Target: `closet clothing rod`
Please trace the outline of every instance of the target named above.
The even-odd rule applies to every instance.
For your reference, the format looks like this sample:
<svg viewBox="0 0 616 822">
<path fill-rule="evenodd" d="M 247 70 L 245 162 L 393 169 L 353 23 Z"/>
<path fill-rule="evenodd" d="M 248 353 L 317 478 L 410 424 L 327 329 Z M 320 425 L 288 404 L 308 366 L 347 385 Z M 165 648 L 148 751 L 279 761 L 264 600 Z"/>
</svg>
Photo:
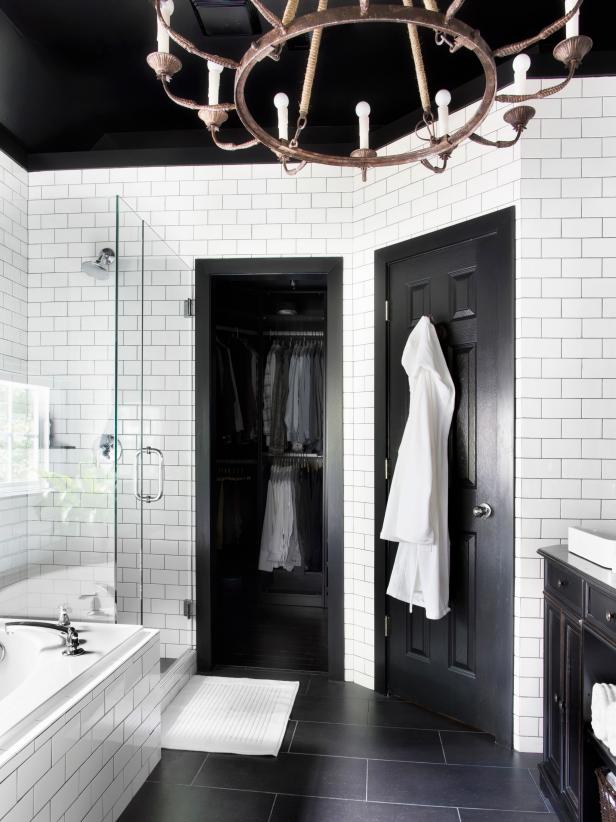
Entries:
<svg viewBox="0 0 616 822">
<path fill-rule="evenodd" d="M 319 454 L 306 453 L 296 452 L 289 452 L 282 454 L 273 454 L 265 453 L 264 456 L 271 459 L 285 459 L 289 458 L 296 459 L 323 459 L 323 455 Z"/>
<path fill-rule="evenodd" d="M 324 337 L 324 331 L 284 331 L 268 330 L 264 332 L 265 336 L 274 337 L 281 337 L 285 336 L 290 337 Z"/>
<path fill-rule="evenodd" d="M 258 335 L 258 331 L 251 329 L 246 329 L 238 327 L 232 327 L 220 325 L 216 325 L 216 331 L 222 331 L 234 333 L 237 335 L 239 334 Z"/>
</svg>

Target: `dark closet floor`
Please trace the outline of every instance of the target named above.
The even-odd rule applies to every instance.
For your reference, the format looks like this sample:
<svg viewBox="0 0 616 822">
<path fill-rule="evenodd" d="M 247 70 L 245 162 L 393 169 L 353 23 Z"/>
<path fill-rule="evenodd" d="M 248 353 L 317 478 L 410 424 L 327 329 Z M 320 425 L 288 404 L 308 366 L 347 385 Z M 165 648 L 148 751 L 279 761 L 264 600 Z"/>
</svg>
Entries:
<svg viewBox="0 0 616 822">
<path fill-rule="evenodd" d="M 219 668 L 216 675 L 300 679 L 301 686 L 279 757 L 251 757 L 164 750 L 161 762 L 121 817 L 123 822 L 359 822 L 557 822 L 538 788 L 536 766 L 540 756 L 512 752 L 495 745 L 490 737 L 399 700 L 379 696 L 355 685 L 331 683 L 324 676 L 267 670 Z"/>
<path fill-rule="evenodd" d="M 327 671 L 328 628 L 327 610 L 316 607 L 305 607 L 259 603 L 249 604 L 226 595 L 227 604 L 222 621 L 221 649 L 217 658 L 230 665 L 310 671 Z"/>
</svg>

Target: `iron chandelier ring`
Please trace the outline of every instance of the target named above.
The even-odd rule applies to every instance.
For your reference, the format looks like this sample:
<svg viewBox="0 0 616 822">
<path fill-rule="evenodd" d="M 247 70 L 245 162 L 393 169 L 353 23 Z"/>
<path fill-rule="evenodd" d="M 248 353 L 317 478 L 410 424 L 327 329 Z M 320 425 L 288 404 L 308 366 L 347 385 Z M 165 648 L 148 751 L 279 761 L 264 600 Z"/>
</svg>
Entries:
<svg viewBox="0 0 616 822">
<path fill-rule="evenodd" d="M 356 6 L 340 7 L 314 12 L 297 18 L 285 28 L 274 28 L 252 44 L 243 57 L 236 71 L 234 91 L 234 100 L 237 113 L 245 128 L 260 142 L 278 156 L 299 161 L 346 167 L 383 167 L 416 162 L 429 157 L 449 152 L 473 133 L 487 117 L 494 102 L 497 89 L 497 74 L 492 50 L 477 31 L 456 18 L 447 20 L 444 14 L 417 7 L 393 5 L 373 5 L 363 12 Z M 250 111 L 245 98 L 246 83 L 255 66 L 275 51 L 278 46 L 294 38 L 320 29 L 357 23 L 384 23 L 411 24 L 449 35 L 462 47 L 474 53 L 481 65 L 485 79 L 484 93 L 475 112 L 461 128 L 427 145 L 405 153 L 370 157 L 369 161 L 354 156 L 326 154 L 292 146 L 274 137 L 257 123 Z"/>
</svg>

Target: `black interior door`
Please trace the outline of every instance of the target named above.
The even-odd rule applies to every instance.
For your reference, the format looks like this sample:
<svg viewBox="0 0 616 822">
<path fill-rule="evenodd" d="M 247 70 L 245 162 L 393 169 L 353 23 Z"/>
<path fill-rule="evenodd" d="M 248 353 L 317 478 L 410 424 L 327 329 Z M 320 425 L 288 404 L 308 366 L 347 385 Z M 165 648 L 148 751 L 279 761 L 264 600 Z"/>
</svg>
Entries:
<svg viewBox="0 0 616 822">
<path fill-rule="evenodd" d="M 430 235 L 430 240 L 395 248 L 387 266 L 389 301 L 388 348 L 388 399 L 387 406 L 388 454 L 393 468 L 409 409 L 408 379 L 401 365 L 402 352 L 410 332 L 422 315 L 430 315 L 443 335 L 442 345 L 456 387 L 456 402 L 450 437 L 450 484 L 449 507 L 451 552 L 450 615 L 438 621 L 426 620 L 424 608 L 415 607 L 410 615 L 408 605 L 386 596 L 389 630 L 387 653 L 387 679 L 390 692 L 410 698 L 417 703 L 494 734 L 501 742 L 512 743 L 513 611 L 513 253 L 513 215 L 511 210 Z M 483 503 L 491 505 L 493 515 L 479 519 L 472 509 Z M 391 543 L 387 547 L 387 580 L 398 548 Z"/>
</svg>

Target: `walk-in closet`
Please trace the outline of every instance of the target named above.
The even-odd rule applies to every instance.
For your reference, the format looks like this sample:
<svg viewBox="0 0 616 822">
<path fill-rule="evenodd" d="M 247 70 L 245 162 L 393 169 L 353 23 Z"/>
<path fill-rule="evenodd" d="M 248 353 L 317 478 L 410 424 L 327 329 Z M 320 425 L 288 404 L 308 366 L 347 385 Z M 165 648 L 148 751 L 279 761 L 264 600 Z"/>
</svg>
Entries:
<svg viewBox="0 0 616 822">
<path fill-rule="evenodd" d="M 207 276 L 208 330 L 198 321 L 197 419 L 204 420 L 200 403 L 208 391 L 210 399 L 207 434 L 198 435 L 200 463 L 207 463 L 208 482 L 200 484 L 211 513 L 202 542 L 207 545 L 207 574 L 202 575 L 210 595 L 209 605 L 200 587 L 199 607 L 208 607 L 211 617 L 209 637 L 211 664 L 313 671 L 330 670 L 330 623 L 332 552 L 339 549 L 337 536 L 332 542 L 328 517 L 327 481 L 331 480 L 330 457 L 339 462 L 342 443 L 329 437 L 328 416 L 336 400 L 333 417 L 341 417 L 341 385 L 328 397 L 328 368 L 341 359 L 340 315 L 336 323 L 328 322 L 332 301 L 328 296 L 328 270 L 304 271 L 214 274 Z M 336 327 L 333 356 L 329 330 Z M 197 318 L 205 300 L 197 294 Z"/>
</svg>

